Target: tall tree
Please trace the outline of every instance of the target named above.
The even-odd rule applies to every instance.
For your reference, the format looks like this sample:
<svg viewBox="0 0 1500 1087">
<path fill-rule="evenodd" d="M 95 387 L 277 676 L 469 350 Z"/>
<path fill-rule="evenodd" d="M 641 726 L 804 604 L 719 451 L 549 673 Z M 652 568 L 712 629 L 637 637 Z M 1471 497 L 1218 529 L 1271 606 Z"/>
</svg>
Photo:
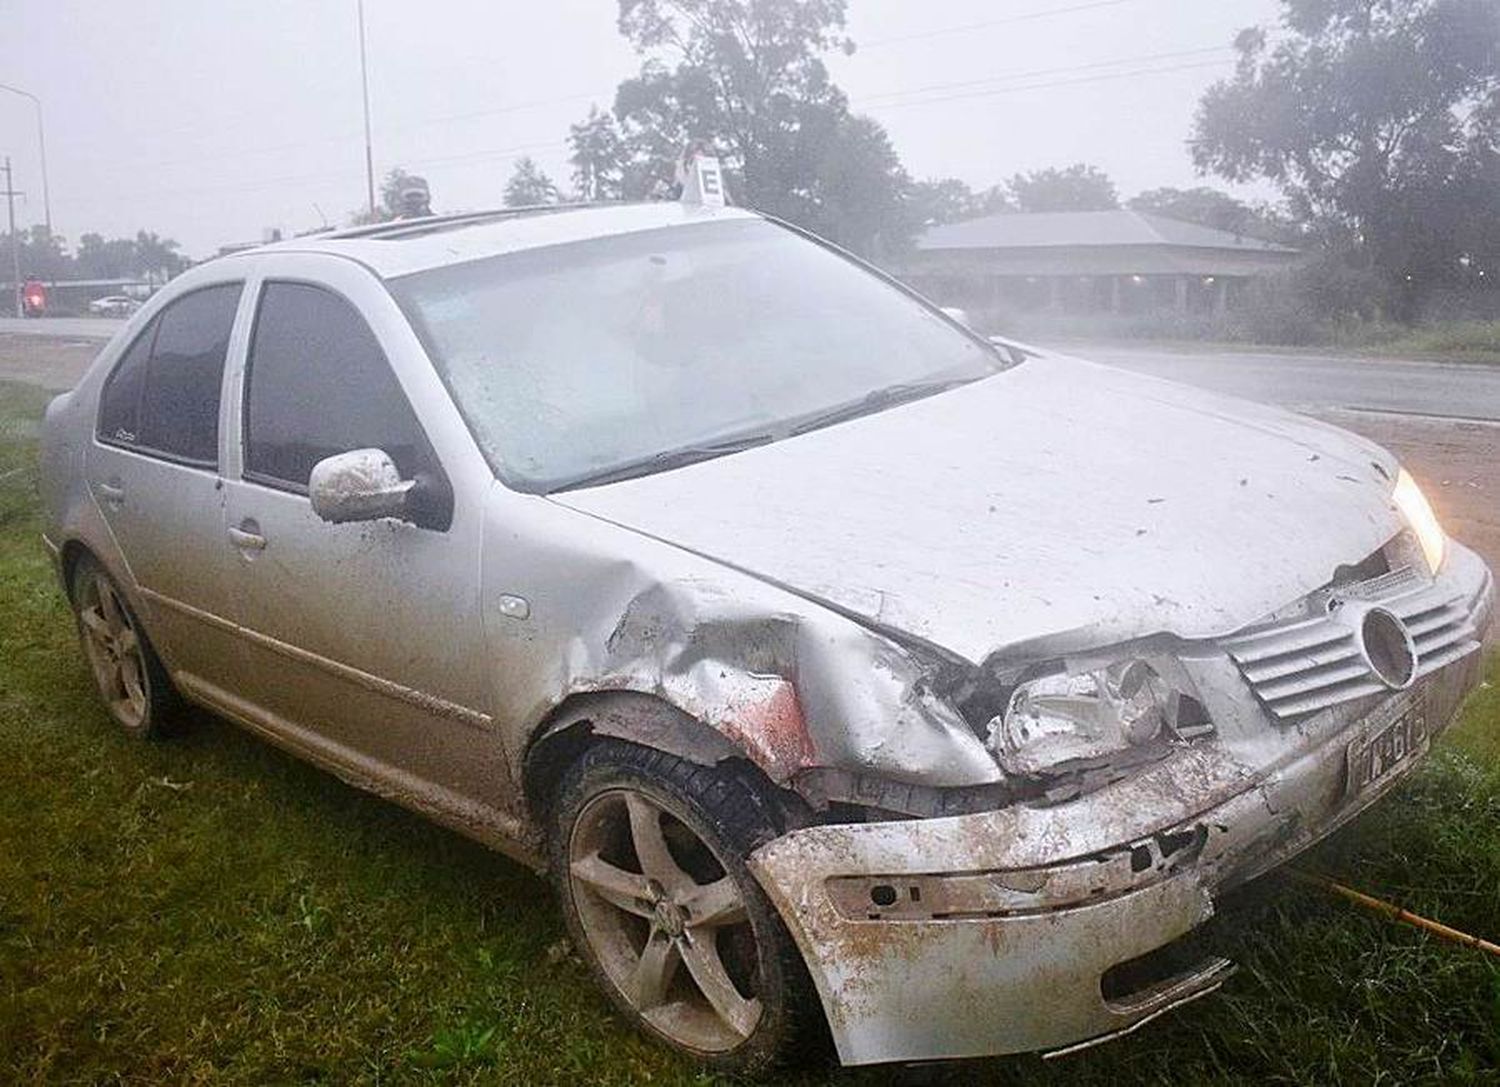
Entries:
<svg viewBox="0 0 1500 1087">
<path fill-rule="evenodd" d="M 626 192 L 626 176 L 628 168 L 628 153 L 613 115 L 591 106 L 587 119 L 570 127 L 569 144 L 574 187 L 581 199 L 591 201 L 624 199 Z"/>
<path fill-rule="evenodd" d="M 902 224 L 901 195 L 908 181 L 884 131 L 875 121 L 851 114 L 846 97 L 832 82 L 823 59 L 829 51 L 853 49 L 843 33 L 846 0 L 619 0 L 619 28 L 643 58 L 639 74 L 619 85 L 614 106 L 620 149 L 601 155 L 594 173 L 617 184 L 625 197 L 638 198 L 669 188 L 678 156 L 691 141 L 712 148 L 722 160 L 732 192 L 738 200 L 806 226 L 858 251 L 871 252 L 882 235 Z M 574 128 L 575 168 L 578 161 L 585 123 Z M 593 136 L 604 137 L 607 128 L 596 120 Z"/>
<path fill-rule="evenodd" d="M 1500 259 L 1500 6 L 1493 0 L 1282 0 L 1284 32 L 1274 36 L 1261 29 L 1244 30 L 1235 41 L 1240 56 L 1234 77 L 1211 86 L 1200 102 L 1190 146 L 1198 169 L 1235 181 L 1267 177 L 1281 188 L 1296 215 L 1317 225 L 1324 237 L 1362 251 L 1391 283 L 1456 276 L 1462 258 L 1482 249 L 1486 261 Z"/>
<path fill-rule="evenodd" d="M 1063 169 L 1052 168 L 1016 175 L 1010 182 L 1010 190 L 1019 209 L 1024 212 L 1087 211 L 1116 209 L 1119 205 L 1118 195 L 1112 180 L 1104 172 L 1093 166 L 1080 163 Z"/>
<path fill-rule="evenodd" d="M 138 231 L 135 240 L 134 272 L 149 279 L 165 281 L 185 270 L 190 264 L 178 251 L 180 247 L 176 240 L 160 238 L 155 232 Z"/>
<path fill-rule="evenodd" d="M 525 207 L 555 203 L 559 200 L 559 189 L 531 157 L 524 156 L 517 160 L 504 190 L 503 199 L 505 207 Z"/>
</svg>

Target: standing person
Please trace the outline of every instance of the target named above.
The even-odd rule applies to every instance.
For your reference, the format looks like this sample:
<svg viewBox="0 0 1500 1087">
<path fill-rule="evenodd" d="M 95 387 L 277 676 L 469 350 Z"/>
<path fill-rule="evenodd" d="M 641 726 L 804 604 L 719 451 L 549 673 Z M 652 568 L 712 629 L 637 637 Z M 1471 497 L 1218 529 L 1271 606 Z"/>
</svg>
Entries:
<svg viewBox="0 0 1500 1087">
<path fill-rule="evenodd" d="M 425 178 L 410 175 L 404 182 L 398 196 L 397 220 L 413 219 L 432 216 L 430 190 Z"/>
</svg>

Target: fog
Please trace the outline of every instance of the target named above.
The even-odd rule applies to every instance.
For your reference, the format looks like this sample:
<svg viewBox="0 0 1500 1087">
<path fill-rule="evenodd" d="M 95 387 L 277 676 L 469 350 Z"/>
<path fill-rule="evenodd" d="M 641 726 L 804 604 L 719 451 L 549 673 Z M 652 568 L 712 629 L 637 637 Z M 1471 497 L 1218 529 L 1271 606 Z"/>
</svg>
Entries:
<svg viewBox="0 0 1500 1087">
<path fill-rule="evenodd" d="M 296 231 L 346 220 L 366 202 L 355 0 L 152 0 L 126 5 L 60 0 L 43 4 L 6 4 L 0 47 L 0 81 L 28 90 L 43 101 L 55 230 L 74 242 L 86 230 L 113 236 L 148 229 L 178 239 L 190 257 L 209 255 L 220 245 L 260 240 L 268 228 Z M 1031 0 L 997 3 L 980 0 L 850 0 L 847 30 L 858 50 L 829 64 L 856 109 L 881 120 L 914 177 L 956 176 L 980 189 L 1021 171 L 1086 160 L 1110 172 L 1124 197 L 1146 188 L 1196 182 L 1184 143 L 1201 90 L 1232 70 L 1231 40 L 1238 28 L 1275 20 L 1274 0 Z M 496 205 L 515 159 L 528 153 L 560 183 L 568 182 L 566 130 L 595 103 L 608 109 L 617 83 L 637 70 L 638 59 L 616 29 L 616 5 L 608 0 L 556 0 L 547 4 L 438 0 L 420 4 L 366 0 L 375 173 L 400 165 L 429 178 L 437 211 Z M 41 183 L 32 103 L 0 93 L 0 151 L 14 160 L 20 224 L 42 221 Z"/>
</svg>

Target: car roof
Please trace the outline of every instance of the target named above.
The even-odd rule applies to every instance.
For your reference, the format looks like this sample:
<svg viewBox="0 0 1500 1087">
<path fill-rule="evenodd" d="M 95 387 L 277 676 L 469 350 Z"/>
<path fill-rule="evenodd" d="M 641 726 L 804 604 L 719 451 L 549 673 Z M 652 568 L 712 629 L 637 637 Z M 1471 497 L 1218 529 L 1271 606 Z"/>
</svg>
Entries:
<svg viewBox="0 0 1500 1087">
<path fill-rule="evenodd" d="M 635 204 L 559 205 L 438 216 L 330 231 L 308 235 L 230 255 L 224 259 L 279 253 L 324 253 L 356 259 L 387 279 L 425 270 L 525 250 L 718 220 L 743 220 L 757 217 L 748 210 L 659 201 Z"/>
</svg>

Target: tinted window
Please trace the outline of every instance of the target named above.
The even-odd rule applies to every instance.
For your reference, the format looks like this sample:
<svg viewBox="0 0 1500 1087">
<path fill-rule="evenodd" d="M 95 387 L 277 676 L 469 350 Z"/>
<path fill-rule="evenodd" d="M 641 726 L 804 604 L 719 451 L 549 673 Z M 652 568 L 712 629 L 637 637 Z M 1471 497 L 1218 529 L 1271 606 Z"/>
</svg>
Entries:
<svg viewBox="0 0 1500 1087">
<path fill-rule="evenodd" d="M 147 372 L 147 386 L 141 409 L 142 441 L 157 450 L 196 462 L 216 464 L 220 396 L 224 363 L 242 285 L 231 284 L 195 291 L 169 306 L 158 318 L 158 328 Z"/>
<path fill-rule="evenodd" d="M 101 394 L 98 434 L 101 439 L 113 442 L 132 445 L 139 443 L 141 434 L 139 421 L 141 396 L 145 384 L 146 368 L 157 328 L 154 320 L 134 341 L 108 378 Z"/>
<path fill-rule="evenodd" d="M 98 433 L 101 439 L 211 467 L 217 463 L 218 423 L 224 363 L 242 285 L 235 283 L 197 290 L 168 305 L 128 350 L 106 383 L 101 399 Z"/>
<path fill-rule="evenodd" d="M 381 448 L 392 457 L 403 479 L 434 471 L 434 461 L 424 435 L 371 330 L 347 301 L 328 291 L 304 284 L 270 283 L 263 291 L 250 350 L 245 412 L 246 474 L 260 480 L 305 489 L 313 466 L 326 457 L 358 448 Z"/>
</svg>

